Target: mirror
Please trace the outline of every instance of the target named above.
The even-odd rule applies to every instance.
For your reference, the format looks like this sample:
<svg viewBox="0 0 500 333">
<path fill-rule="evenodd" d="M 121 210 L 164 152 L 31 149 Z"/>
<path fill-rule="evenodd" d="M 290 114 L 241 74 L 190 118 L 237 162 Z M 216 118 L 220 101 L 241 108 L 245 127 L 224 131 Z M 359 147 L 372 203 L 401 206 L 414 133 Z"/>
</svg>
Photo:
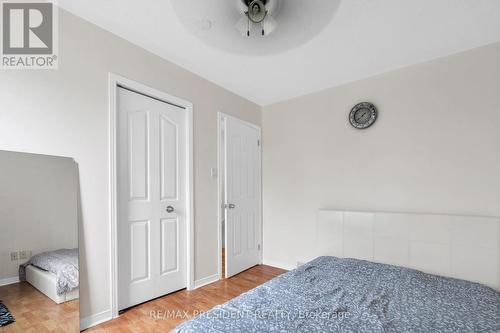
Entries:
<svg viewBox="0 0 500 333">
<path fill-rule="evenodd" d="M 79 285 L 78 246 L 79 190 L 78 167 L 72 158 L 3 151 L 0 151 L 0 332 L 79 332 Z"/>
</svg>

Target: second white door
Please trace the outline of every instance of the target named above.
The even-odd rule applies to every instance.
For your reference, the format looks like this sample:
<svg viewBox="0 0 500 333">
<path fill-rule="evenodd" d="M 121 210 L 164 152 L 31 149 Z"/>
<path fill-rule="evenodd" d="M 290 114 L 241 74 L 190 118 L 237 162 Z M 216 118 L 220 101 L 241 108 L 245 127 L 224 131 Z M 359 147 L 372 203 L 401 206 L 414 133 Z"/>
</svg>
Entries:
<svg viewBox="0 0 500 333">
<path fill-rule="evenodd" d="M 117 252 L 118 270 L 118 306 L 121 310 L 175 291 L 186 287 L 186 215 L 187 211 L 186 188 L 187 177 L 186 166 L 186 132 L 187 115 L 184 109 L 123 88 L 118 88 L 117 104 L 117 121 L 118 195 Z"/>
<path fill-rule="evenodd" d="M 260 263 L 261 259 L 261 173 L 260 128 L 232 117 L 224 117 L 224 139 L 223 150 L 224 156 L 225 220 L 225 233 L 226 277 L 229 277 Z"/>
</svg>

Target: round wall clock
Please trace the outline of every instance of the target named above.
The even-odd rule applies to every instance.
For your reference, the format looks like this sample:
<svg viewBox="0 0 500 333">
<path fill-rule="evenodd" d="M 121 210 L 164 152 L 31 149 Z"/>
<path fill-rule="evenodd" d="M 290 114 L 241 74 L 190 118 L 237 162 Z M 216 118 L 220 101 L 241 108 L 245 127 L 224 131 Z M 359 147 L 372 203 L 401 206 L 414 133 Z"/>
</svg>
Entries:
<svg viewBox="0 0 500 333">
<path fill-rule="evenodd" d="M 375 123 L 377 116 L 377 110 L 375 106 L 371 103 L 367 102 L 359 103 L 352 108 L 349 115 L 349 120 L 352 126 L 358 129 L 365 129 L 369 127 Z"/>
</svg>

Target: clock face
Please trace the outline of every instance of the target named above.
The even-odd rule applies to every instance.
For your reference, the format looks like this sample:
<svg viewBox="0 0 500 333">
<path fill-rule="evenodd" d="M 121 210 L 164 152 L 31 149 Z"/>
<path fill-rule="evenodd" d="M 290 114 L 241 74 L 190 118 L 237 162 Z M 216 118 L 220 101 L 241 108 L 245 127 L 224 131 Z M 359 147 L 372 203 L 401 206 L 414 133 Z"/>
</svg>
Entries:
<svg viewBox="0 0 500 333">
<path fill-rule="evenodd" d="M 349 120 L 352 126 L 358 129 L 364 129 L 370 127 L 376 121 L 377 117 L 377 110 L 375 106 L 371 103 L 366 102 L 362 102 L 354 106 L 351 111 L 349 115 Z"/>
</svg>

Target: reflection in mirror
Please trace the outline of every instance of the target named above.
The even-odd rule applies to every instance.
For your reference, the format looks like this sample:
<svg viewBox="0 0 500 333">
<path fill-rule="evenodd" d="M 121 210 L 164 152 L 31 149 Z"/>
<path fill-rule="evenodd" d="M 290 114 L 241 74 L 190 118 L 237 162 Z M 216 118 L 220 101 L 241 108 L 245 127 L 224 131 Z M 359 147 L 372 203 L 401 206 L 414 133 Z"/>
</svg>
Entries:
<svg viewBox="0 0 500 333">
<path fill-rule="evenodd" d="M 79 332 L 79 309 L 78 228 L 79 186 L 77 165 L 72 158 L 38 155 L 34 154 L 0 151 L 0 332 Z"/>
</svg>

